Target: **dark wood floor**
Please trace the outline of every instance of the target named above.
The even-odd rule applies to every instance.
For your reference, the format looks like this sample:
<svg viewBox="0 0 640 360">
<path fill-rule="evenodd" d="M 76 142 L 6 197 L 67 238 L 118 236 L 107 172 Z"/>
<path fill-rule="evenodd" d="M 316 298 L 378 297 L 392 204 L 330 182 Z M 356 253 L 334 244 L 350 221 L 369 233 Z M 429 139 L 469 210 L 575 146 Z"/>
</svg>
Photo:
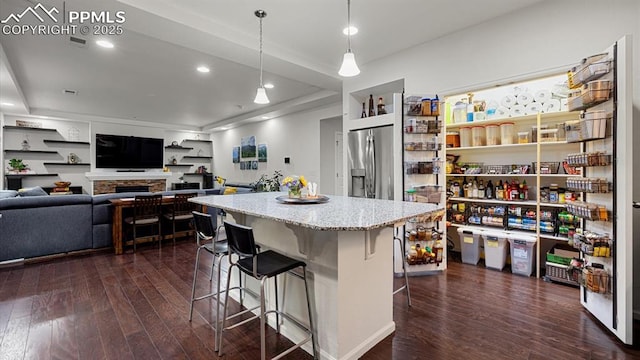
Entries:
<svg viewBox="0 0 640 360">
<path fill-rule="evenodd" d="M 196 244 L 183 240 L 177 246 L 147 247 L 134 254 L 116 256 L 106 253 L 64 258 L 42 263 L 0 269 L 0 359 L 208 359 L 217 357 L 213 350 L 213 332 L 207 322 L 214 317 L 209 301 L 202 301 L 197 305 L 193 322 L 188 322 L 188 308 Z M 576 289 L 543 281 L 451 262 L 445 275 L 410 278 L 414 306 L 407 309 L 404 294 L 396 295 L 394 313 L 397 331 L 366 354 L 365 359 L 640 359 L 640 351 L 627 349 L 606 332 L 579 305 Z M 259 357 L 258 326 L 244 326 L 232 331 L 226 346 L 226 359 L 255 359 Z M 268 331 L 268 351 L 273 354 L 289 344 L 272 331 Z M 206 276 L 210 261 L 204 254 L 199 292 L 207 291 L 210 285 Z M 299 350 L 288 357 L 292 359 L 310 359 L 309 355 Z"/>
</svg>

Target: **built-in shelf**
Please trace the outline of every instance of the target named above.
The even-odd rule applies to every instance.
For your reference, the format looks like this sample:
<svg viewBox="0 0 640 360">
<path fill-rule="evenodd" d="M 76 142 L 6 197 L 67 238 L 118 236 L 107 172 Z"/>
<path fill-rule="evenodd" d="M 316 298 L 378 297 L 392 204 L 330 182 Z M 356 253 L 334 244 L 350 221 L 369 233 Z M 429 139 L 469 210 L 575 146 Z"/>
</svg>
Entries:
<svg viewBox="0 0 640 360">
<path fill-rule="evenodd" d="M 90 142 L 76 141 L 58 140 L 44 139 L 43 142 L 46 143 L 64 144 L 81 145 L 90 145 Z"/>
<path fill-rule="evenodd" d="M 188 159 L 212 159 L 212 156 L 192 156 L 186 155 L 188 156 L 183 156 L 184 159 L 190 158 Z"/>
<path fill-rule="evenodd" d="M 193 147 L 189 147 L 179 146 L 167 145 L 169 146 L 165 146 L 165 149 L 180 150 L 190 150 L 194 149 Z"/>
<path fill-rule="evenodd" d="M 189 166 L 193 166 L 196 164 L 166 164 L 164 165 L 168 167 L 171 166 L 186 166 L 191 167 Z"/>
<path fill-rule="evenodd" d="M 56 162 L 45 162 L 42 164 L 47 165 L 54 165 L 59 166 L 57 165 L 70 166 L 89 166 L 92 164 L 88 163 L 74 163 Z"/>
<path fill-rule="evenodd" d="M 540 238 L 553 240 L 560 241 L 567 241 L 569 240 L 567 236 L 557 236 L 546 234 L 540 234 Z"/>
<path fill-rule="evenodd" d="M 484 174 L 447 174 L 446 177 L 536 177 L 538 174 Z M 540 174 L 541 177 L 552 178 L 556 177 L 558 178 L 577 177 L 581 177 L 581 175 L 575 174 Z"/>
<path fill-rule="evenodd" d="M 48 173 L 42 174 L 44 173 L 39 173 L 37 174 L 5 174 L 6 177 L 20 178 L 23 177 L 45 177 L 50 176 L 48 177 L 54 176 L 58 176 L 58 174 L 56 173 Z"/>
<path fill-rule="evenodd" d="M 57 132 L 57 129 L 44 128 L 26 127 L 7 125 L 6 125 L 2 127 L 6 130 L 21 130 L 40 131 L 53 132 Z"/>
<path fill-rule="evenodd" d="M 452 201 L 462 201 L 467 202 L 484 203 L 499 204 L 516 205 L 535 206 L 537 202 L 534 200 L 525 200 L 509 201 L 505 200 L 487 199 L 472 198 L 454 197 L 450 197 L 449 200 Z"/>
<path fill-rule="evenodd" d="M 9 152 L 14 153 L 25 153 L 44 154 L 58 154 L 58 152 L 57 151 L 43 150 L 26 150 L 8 149 L 4 149 L 5 153 Z"/>
<path fill-rule="evenodd" d="M 183 175 L 196 176 L 196 175 L 201 176 L 207 174 L 205 173 L 183 173 Z"/>
<path fill-rule="evenodd" d="M 208 143 L 212 143 L 212 141 L 210 140 L 206 140 L 190 139 L 184 139 L 183 142 L 197 142 Z"/>
<path fill-rule="evenodd" d="M 510 148 L 519 148 L 534 147 L 539 143 L 528 143 L 518 144 L 520 143 L 513 144 L 491 145 L 481 146 L 461 147 L 447 148 L 447 152 L 467 151 L 486 150 L 490 150 Z M 544 147 L 548 146 L 572 144 L 565 141 L 558 141 L 556 142 L 540 142 L 540 145 Z"/>
<path fill-rule="evenodd" d="M 536 122 L 538 114 L 533 114 L 518 117 L 496 118 L 478 121 L 458 123 L 446 123 L 447 130 L 463 127 L 467 127 L 484 125 L 499 124 L 507 122 L 521 123 L 530 122 Z M 560 112 L 546 113 L 541 114 L 541 119 L 542 123 L 564 120 L 573 115 L 577 121 L 580 112 L 576 111 L 571 112 L 565 111 Z"/>
<path fill-rule="evenodd" d="M 472 225 L 461 224 L 455 223 L 450 223 L 449 226 L 454 227 L 461 227 L 468 228 L 475 231 L 479 231 L 496 232 L 496 231 L 505 233 L 508 237 L 509 234 L 516 235 L 522 235 L 534 237 L 536 236 L 536 232 L 532 231 L 515 230 L 509 229 L 508 230 L 500 227 L 495 227 Z M 568 237 L 564 236 L 556 236 L 549 233 L 540 233 L 540 239 L 546 239 L 560 241 L 568 241 Z"/>
</svg>

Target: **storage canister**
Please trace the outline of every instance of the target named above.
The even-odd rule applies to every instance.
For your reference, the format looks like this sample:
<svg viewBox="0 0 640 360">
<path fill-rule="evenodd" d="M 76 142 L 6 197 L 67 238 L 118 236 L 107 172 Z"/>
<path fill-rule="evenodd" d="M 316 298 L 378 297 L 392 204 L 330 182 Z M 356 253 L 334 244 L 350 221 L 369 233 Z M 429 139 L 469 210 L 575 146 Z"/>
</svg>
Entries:
<svg viewBox="0 0 640 360">
<path fill-rule="evenodd" d="M 484 126 L 475 126 L 471 128 L 472 134 L 472 146 L 485 146 L 486 144 L 486 131 Z"/>
<path fill-rule="evenodd" d="M 486 128 L 486 143 L 488 146 L 493 145 L 500 145 L 500 136 L 501 138 L 499 127 L 498 125 L 487 125 Z"/>
<path fill-rule="evenodd" d="M 449 148 L 456 148 L 461 146 L 460 141 L 460 136 L 458 132 L 447 132 L 446 137 L 446 147 Z"/>
<path fill-rule="evenodd" d="M 501 140 L 501 144 L 505 145 L 508 144 L 514 144 L 515 140 L 515 128 L 514 123 L 510 122 L 508 122 L 500 124 Z"/>
<path fill-rule="evenodd" d="M 529 143 L 529 132 L 525 131 L 526 132 L 518 132 L 518 143 L 520 144 Z"/>
<path fill-rule="evenodd" d="M 460 146 L 463 147 L 468 147 L 472 146 L 472 131 L 471 127 L 461 127 L 460 130 Z"/>
<path fill-rule="evenodd" d="M 431 99 L 429 98 L 423 98 L 421 99 L 422 105 L 422 115 L 425 116 L 430 116 L 432 115 L 431 104 Z"/>
</svg>

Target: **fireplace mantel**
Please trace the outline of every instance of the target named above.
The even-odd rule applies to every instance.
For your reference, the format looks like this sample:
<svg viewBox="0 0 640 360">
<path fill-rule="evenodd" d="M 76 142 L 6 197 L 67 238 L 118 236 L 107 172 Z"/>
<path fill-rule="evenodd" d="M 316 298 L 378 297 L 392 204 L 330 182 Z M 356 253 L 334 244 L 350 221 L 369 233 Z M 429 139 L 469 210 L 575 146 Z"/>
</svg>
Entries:
<svg viewBox="0 0 640 360">
<path fill-rule="evenodd" d="M 103 180 L 143 180 L 168 179 L 173 174 L 170 172 L 88 172 L 84 174 L 90 181 Z"/>
</svg>

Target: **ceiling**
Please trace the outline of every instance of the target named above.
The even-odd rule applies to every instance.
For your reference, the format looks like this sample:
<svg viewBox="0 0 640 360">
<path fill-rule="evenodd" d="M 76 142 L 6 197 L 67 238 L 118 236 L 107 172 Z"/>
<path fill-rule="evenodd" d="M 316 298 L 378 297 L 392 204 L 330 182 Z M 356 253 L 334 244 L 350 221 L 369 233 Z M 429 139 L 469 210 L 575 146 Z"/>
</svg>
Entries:
<svg viewBox="0 0 640 360">
<path fill-rule="evenodd" d="M 298 111 L 341 101 L 341 78 L 336 74 L 347 43 L 342 31 L 346 24 L 346 0 L 236 0 L 232 1 L 210 0 L 65 0 L 41 0 L 42 5 L 73 10 L 126 12 L 123 34 L 107 36 L 116 46 L 111 50 L 95 46 L 96 36 L 75 34 L 87 40 L 86 46 L 79 46 L 62 35 L 0 35 L 2 50 L 0 58 L 0 101 L 15 103 L 13 107 L 0 106 L 0 111 L 8 113 L 28 113 L 42 115 L 89 116 L 161 123 L 187 128 L 213 130 Z M 474 0 L 468 5 L 448 0 L 353 0 L 352 5 L 352 24 L 360 29 L 352 38 L 352 48 L 360 65 L 445 35 L 534 4 L 542 0 Z M 264 20 L 264 79 L 276 87 L 267 91 L 271 104 L 257 106 L 253 101 L 259 78 L 259 22 L 252 12 L 262 8 L 269 14 Z M 1 19 L 39 3 L 34 0 L 0 0 Z M 195 68 L 203 63 L 212 69 L 208 74 L 197 73 Z M 64 94 L 64 89 L 76 91 L 75 95 Z"/>
</svg>

